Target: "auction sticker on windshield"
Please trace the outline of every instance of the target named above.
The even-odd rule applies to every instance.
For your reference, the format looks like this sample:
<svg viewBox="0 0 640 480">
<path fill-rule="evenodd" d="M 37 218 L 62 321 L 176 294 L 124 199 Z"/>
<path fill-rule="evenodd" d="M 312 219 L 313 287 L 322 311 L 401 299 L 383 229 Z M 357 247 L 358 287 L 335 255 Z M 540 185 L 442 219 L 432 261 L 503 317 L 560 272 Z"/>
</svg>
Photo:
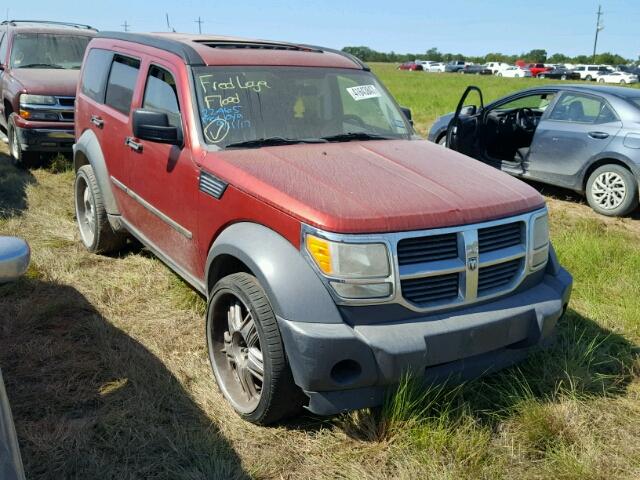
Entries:
<svg viewBox="0 0 640 480">
<path fill-rule="evenodd" d="M 377 98 L 381 96 L 377 89 L 374 85 L 362 85 L 360 86 L 350 87 L 346 89 L 353 99 L 357 101 L 372 98 Z"/>
</svg>

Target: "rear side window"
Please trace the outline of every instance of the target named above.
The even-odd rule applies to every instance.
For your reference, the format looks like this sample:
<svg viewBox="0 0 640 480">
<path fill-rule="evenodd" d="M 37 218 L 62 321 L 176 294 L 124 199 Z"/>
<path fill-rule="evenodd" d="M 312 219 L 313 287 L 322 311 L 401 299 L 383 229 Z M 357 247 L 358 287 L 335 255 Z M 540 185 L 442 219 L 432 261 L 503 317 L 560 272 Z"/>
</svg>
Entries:
<svg viewBox="0 0 640 480">
<path fill-rule="evenodd" d="M 172 74 L 166 70 L 153 65 L 149 69 L 146 84 L 142 108 L 167 114 L 171 126 L 180 126 L 180 111 L 175 80 Z"/>
<path fill-rule="evenodd" d="M 105 102 L 108 105 L 124 114 L 128 115 L 130 110 L 132 98 L 136 83 L 140 65 L 140 61 L 132 58 L 116 54 L 114 56 L 107 84 Z"/>
<path fill-rule="evenodd" d="M 618 120 L 615 113 L 604 100 L 594 97 L 584 95 L 567 93 L 559 101 L 554 108 L 549 118 L 553 120 L 591 124 L 599 124 L 613 122 Z"/>
<path fill-rule="evenodd" d="M 92 49 L 88 54 L 85 63 L 85 67 L 83 71 L 83 77 L 81 81 L 81 92 L 99 103 L 104 102 L 105 88 L 110 65 L 113 53 L 109 51 L 100 49 Z"/>
</svg>

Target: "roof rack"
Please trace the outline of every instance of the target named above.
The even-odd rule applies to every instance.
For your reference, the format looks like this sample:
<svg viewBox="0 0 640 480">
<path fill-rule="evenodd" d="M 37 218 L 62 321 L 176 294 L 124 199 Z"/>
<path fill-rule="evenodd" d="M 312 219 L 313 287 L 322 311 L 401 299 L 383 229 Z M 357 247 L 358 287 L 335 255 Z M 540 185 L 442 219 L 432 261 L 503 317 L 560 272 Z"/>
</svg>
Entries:
<svg viewBox="0 0 640 480">
<path fill-rule="evenodd" d="M 44 20 L 22 20 L 15 19 L 11 20 L 6 20 L 1 22 L 0 25 L 9 25 L 16 26 L 19 24 L 27 24 L 50 25 L 61 26 L 81 29 L 92 30 L 97 30 L 97 29 L 89 25 L 77 23 L 69 22 L 50 21 Z"/>
</svg>

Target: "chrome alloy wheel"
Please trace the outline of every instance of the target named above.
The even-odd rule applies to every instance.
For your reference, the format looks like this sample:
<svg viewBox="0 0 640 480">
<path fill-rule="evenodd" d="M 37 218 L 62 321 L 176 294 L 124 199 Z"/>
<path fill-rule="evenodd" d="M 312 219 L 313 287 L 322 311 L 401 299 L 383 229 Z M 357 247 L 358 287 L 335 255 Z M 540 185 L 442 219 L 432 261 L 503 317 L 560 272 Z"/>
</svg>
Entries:
<svg viewBox="0 0 640 480">
<path fill-rule="evenodd" d="M 249 413 L 256 409 L 261 397 L 264 375 L 264 369 L 263 356 L 255 320 L 252 314 L 245 304 L 234 295 L 230 294 L 225 305 L 228 305 L 226 314 L 227 320 L 224 332 L 222 342 L 218 341 L 214 348 L 218 348 L 224 356 L 214 354 L 215 361 L 223 384 L 221 386 L 228 398 L 239 411 Z"/>
<path fill-rule="evenodd" d="M 78 176 L 76 183 L 76 212 L 77 220 L 82 239 L 85 245 L 89 247 L 93 245 L 95 239 L 96 217 L 96 212 L 95 201 L 89 186 L 86 180 L 83 176 Z"/>
<path fill-rule="evenodd" d="M 602 208 L 606 210 L 612 210 L 620 206 L 626 197 L 627 192 L 627 188 L 624 180 L 621 176 L 614 172 L 604 172 L 597 177 L 593 183 L 591 190 L 592 195 L 596 203 Z"/>
</svg>

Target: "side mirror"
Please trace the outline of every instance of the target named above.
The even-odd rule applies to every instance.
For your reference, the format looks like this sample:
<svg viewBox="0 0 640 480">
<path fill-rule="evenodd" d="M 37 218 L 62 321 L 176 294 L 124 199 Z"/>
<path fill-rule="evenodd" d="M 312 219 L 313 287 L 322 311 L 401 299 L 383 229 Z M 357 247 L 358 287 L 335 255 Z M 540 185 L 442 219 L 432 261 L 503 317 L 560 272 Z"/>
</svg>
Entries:
<svg viewBox="0 0 640 480">
<path fill-rule="evenodd" d="M 477 107 L 474 105 L 469 105 L 463 107 L 460 112 L 461 115 L 469 115 L 467 116 L 475 115 L 477 111 Z"/>
<path fill-rule="evenodd" d="M 180 127 L 170 125 L 167 113 L 152 111 L 153 110 L 137 109 L 133 111 L 132 124 L 133 135 L 139 139 L 160 143 L 182 146 L 183 142 L 183 135 Z"/>
<path fill-rule="evenodd" d="M 15 237 L 8 237 L 0 236 L 0 283 L 11 281 L 15 280 L 26 272 L 30 259 L 30 249 L 26 241 Z"/>
<path fill-rule="evenodd" d="M 401 110 L 409 122 L 412 127 L 414 124 L 412 118 L 412 114 L 411 109 L 410 109 L 406 107 L 400 107 Z"/>
</svg>

